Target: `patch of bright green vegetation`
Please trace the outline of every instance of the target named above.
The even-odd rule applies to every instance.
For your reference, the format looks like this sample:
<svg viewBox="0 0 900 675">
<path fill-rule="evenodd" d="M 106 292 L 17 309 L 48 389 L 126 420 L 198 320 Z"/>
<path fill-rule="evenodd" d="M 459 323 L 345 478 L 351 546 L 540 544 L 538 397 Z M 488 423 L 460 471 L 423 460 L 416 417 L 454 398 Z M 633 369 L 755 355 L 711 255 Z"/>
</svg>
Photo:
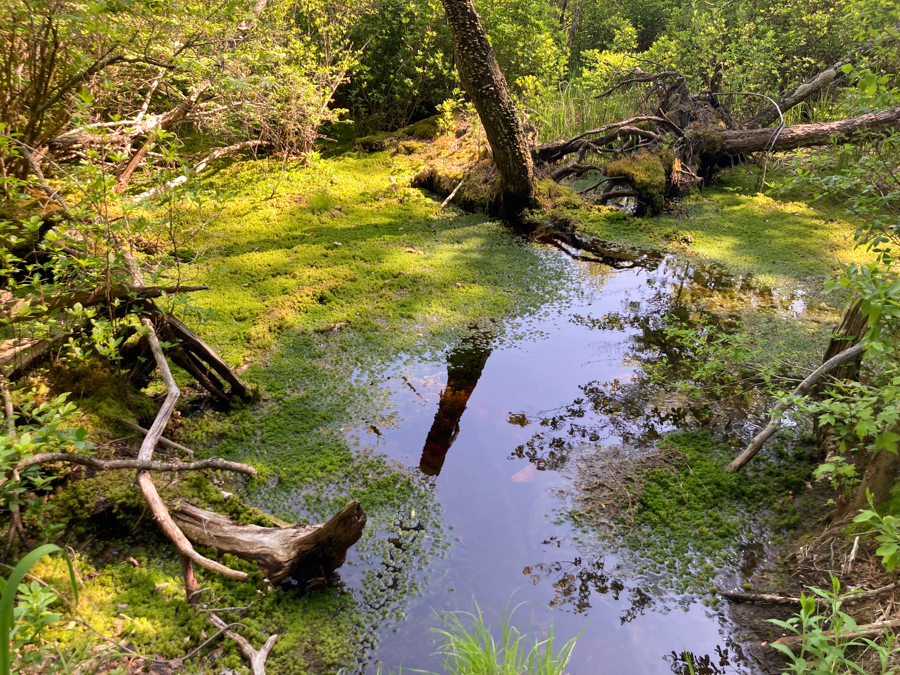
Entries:
<svg viewBox="0 0 900 675">
<path fill-rule="evenodd" d="M 460 332 L 475 323 L 486 327 L 510 314 L 526 314 L 562 297 L 568 284 L 564 266 L 540 249 L 522 242 L 504 226 L 482 217 L 439 211 L 439 202 L 406 185 L 419 167 L 406 154 L 344 155 L 279 175 L 280 164 L 274 161 L 236 162 L 211 177 L 212 186 L 232 195 L 220 216 L 195 245 L 206 254 L 201 266 L 183 269 L 193 282 L 209 284 L 212 290 L 191 300 L 214 312 L 197 330 L 233 364 L 254 361 L 242 376 L 264 392 L 260 404 L 184 419 L 182 440 L 200 455 L 214 455 L 250 462 L 261 474 L 237 488 L 241 499 L 288 522 L 322 522 L 352 498 L 360 500 L 369 520 L 362 539 L 353 547 L 346 569 L 359 568 L 338 604 L 331 593 L 309 595 L 300 632 L 282 637 L 268 664 L 272 673 L 302 672 L 287 654 L 309 642 L 310 660 L 353 667 L 385 622 L 400 619 L 409 601 L 428 580 L 428 567 L 447 550 L 440 511 L 426 481 L 382 456 L 353 451 L 344 430 L 383 411 L 383 393 L 369 386 L 367 375 L 405 355 L 439 350 L 454 342 Z M 337 647 L 307 639 L 302 631 L 326 630 L 315 622 L 337 610 L 347 619 L 333 628 Z M 73 497 L 74 508 L 87 508 L 97 492 L 84 489 Z M 265 622 L 259 613 L 261 630 L 293 620 L 293 611 Z M 234 607 L 242 600 L 222 585 L 222 601 Z M 142 640 L 147 649 L 155 649 L 156 642 Z M 280 604 L 264 611 L 281 613 Z"/>
<path fill-rule="evenodd" d="M 866 253 L 854 249 L 852 236 L 855 229 L 846 219 L 842 205 L 822 202 L 811 205 L 800 199 L 812 199 L 812 195 L 796 196 L 797 201 L 783 201 L 755 192 L 756 177 L 741 167 L 723 173 L 712 186 L 678 201 L 676 214 L 650 218 L 630 218 L 599 209 L 587 211 L 581 220 L 583 230 L 598 237 L 641 246 L 673 249 L 719 263 L 732 273 L 752 276 L 758 284 L 780 289 L 806 280 L 818 287 L 825 278 L 833 276 L 843 264 L 868 260 Z"/>
<path fill-rule="evenodd" d="M 91 627 L 107 635 L 113 635 L 139 653 L 165 659 L 179 658 L 195 649 L 216 631 L 204 614 L 189 607 L 185 597 L 180 564 L 168 541 L 154 532 L 137 540 L 124 530 L 116 543 L 106 542 L 106 549 L 98 552 L 96 543 L 77 558 L 76 567 L 86 583 L 79 596 L 78 611 Z M 281 675 L 305 675 L 315 673 L 333 673 L 360 654 L 351 637 L 359 617 L 354 598 L 336 588 L 310 595 L 294 591 L 275 591 L 263 583 L 261 574 L 243 561 L 225 555 L 225 564 L 251 573 L 250 582 L 236 582 L 217 575 L 201 574 L 204 601 L 220 607 L 249 607 L 245 612 L 218 612 L 226 622 L 241 622 L 239 630 L 257 649 L 273 633 L 280 634 L 267 664 L 269 672 Z M 203 673 L 242 669 L 246 665 L 230 641 L 222 641 L 223 652 L 212 662 L 209 649 L 185 663 L 179 673 Z M 33 572 L 57 588 L 67 589 L 67 570 L 61 557 L 44 560 Z M 47 638 L 58 640 L 63 647 L 87 633 L 83 626 L 58 627 Z"/>
<path fill-rule="evenodd" d="M 192 274 L 191 282 L 211 285 L 212 290 L 192 297 L 194 303 L 215 310 L 215 315 L 199 329 L 230 363 L 237 365 L 273 348 L 281 332 L 351 331 L 410 342 L 419 333 L 429 334 L 436 326 L 455 326 L 536 306 L 561 291 L 561 283 L 554 289 L 539 255 L 529 246 L 521 244 L 508 229 L 481 216 L 439 211 L 437 202 L 419 190 L 405 187 L 418 167 L 405 156 L 382 153 L 371 155 L 344 155 L 311 168 L 290 169 L 280 177 L 278 161 L 237 162 L 215 174 L 211 185 L 233 195 L 218 218 L 196 246 L 206 251 L 206 262 Z M 325 192 L 333 206 L 323 210 Z M 407 324 L 420 326 L 420 330 L 400 329 Z M 277 183 L 277 195 L 269 198 Z"/>
<path fill-rule="evenodd" d="M 663 207 L 666 184 L 666 174 L 662 159 L 655 153 L 644 152 L 636 155 L 609 162 L 606 168 L 607 175 L 611 177 L 625 177 L 634 188 L 640 200 L 647 204 L 651 214 L 657 214 Z"/>
<path fill-rule="evenodd" d="M 803 493 L 814 463 L 801 447 L 774 450 L 765 461 L 758 460 L 738 473 L 725 472 L 725 467 L 733 457 L 733 448 L 716 441 L 706 432 L 685 432 L 668 436 L 656 454 L 635 461 L 632 468 L 623 471 L 620 487 L 613 496 L 618 502 L 634 504 L 633 510 L 623 510 L 610 524 L 608 503 L 602 506 L 590 495 L 580 495 L 570 517 L 582 527 L 607 531 L 648 580 L 680 594 L 704 594 L 713 590 L 712 580 L 720 570 L 737 565 L 741 545 L 770 542 L 759 537 L 778 536 L 798 523 L 801 515 L 791 495 Z"/>
</svg>

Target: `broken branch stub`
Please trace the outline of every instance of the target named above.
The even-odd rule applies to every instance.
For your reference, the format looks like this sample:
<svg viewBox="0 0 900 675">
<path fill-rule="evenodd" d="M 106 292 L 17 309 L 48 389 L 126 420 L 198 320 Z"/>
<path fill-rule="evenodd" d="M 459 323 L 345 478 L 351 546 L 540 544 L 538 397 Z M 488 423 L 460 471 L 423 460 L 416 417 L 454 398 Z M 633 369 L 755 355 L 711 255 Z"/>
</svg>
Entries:
<svg viewBox="0 0 900 675">
<path fill-rule="evenodd" d="M 366 516 L 357 500 L 352 500 L 325 524 L 309 526 L 296 525 L 291 527 L 264 527 L 256 525 L 237 525 L 226 516 L 200 508 L 183 501 L 171 515 L 179 528 L 194 544 L 214 547 L 218 550 L 258 564 L 259 568 L 273 584 L 278 584 L 290 577 L 308 579 L 323 576 L 344 564 L 348 548 L 359 540 L 366 522 Z"/>
</svg>

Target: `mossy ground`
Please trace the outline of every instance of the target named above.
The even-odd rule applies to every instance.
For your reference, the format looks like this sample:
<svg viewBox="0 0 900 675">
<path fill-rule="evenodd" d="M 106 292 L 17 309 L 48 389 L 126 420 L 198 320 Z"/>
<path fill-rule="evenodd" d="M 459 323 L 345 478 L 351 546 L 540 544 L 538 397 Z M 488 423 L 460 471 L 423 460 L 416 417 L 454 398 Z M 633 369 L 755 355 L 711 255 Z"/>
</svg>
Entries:
<svg viewBox="0 0 900 675">
<path fill-rule="evenodd" d="M 656 218 L 632 218 L 598 207 L 580 217 L 582 231 L 602 238 L 647 247 L 668 249 L 706 261 L 716 262 L 733 274 L 751 276 L 758 285 L 779 289 L 805 288 L 817 293 L 826 279 L 834 276 L 844 264 L 868 260 L 866 252 L 854 248 L 853 235 L 855 228 L 847 220 L 844 207 L 836 203 L 822 202 L 811 203 L 813 195 L 792 195 L 788 198 L 756 193 L 757 177 L 741 167 L 725 171 L 712 185 L 673 204 L 673 212 Z"/>
<path fill-rule="evenodd" d="M 736 474 L 724 470 L 733 455 L 733 447 L 714 438 L 706 431 L 668 434 L 657 453 L 622 462 L 615 479 L 594 473 L 594 488 L 580 491 L 575 497 L 575 507 L 567 515 L 589 538 L 601 531 L 605 541 L 621 551 L 647 583 L 682 595 L 706 596 L 705 603 L 715 606 L 713 579 L 725 569 L 738 566 L 742 546 L 766 546 L 792 530 L 809 504 L 801 503 L 812 467 L 810 452 L 801 444 L 782 444 L 765 459 Z M 587 457 L 587 469 L 594 466 Z"/>
<path fill-rule="evenodd" d="M 412 353 L 442 349 L 471 324 L 492 325 L 506 315 L 528 313 L 563 295 L 566 281 L 539 251 L 487 217 L 438 210 L 439 203 L 407 184 L 421 164 L 403 152 L 388 151 L 373 155 L 349 153 L 281 173 L 277 160 L 226 162 L 205 179 L 207 185 L 230 195 L 220 215 L 194 243 L 202 262 L 182 267 L 184 276 L 213 288 L 191 301 L 209 312 L 206 322 L 188 321 L 233 365 L 253 363 L 242 376 L 263 391 L 260 402 L 228 411 L 194 414 L 186 404 L 168 434 L 193 447 L 199 456 L 215 455 L 251 462 L 261 475 L 247 483 L 227 483 L 242 500 L 290 522 L 321 522 L 352 497 L 360 499 L 369 519 L 363 539 L 354 548 L 358 566 L 343 568 L 354 580 L 354 591 L 337 587 L 320 593 L 270 592 L 255 574 L 253 583 L 241 584 L 198 571 L 212 606 L 240 606 L 264 597 L 240 617 L 254 645 L 274 631 L 282 634 L 269 660 L 270 673 L 330 673 L 358 662 L 384 622 L 399 619 L 446 549 L 439 509 L 426 482 L 380 456 L 355 453 L 342 433 L 343 426 L 381 408 L 383 401 L 359 374 Z M 168 658 L 187 653 L 213 631 L 184 604 L 177 556 L 141 511 L 141 499 L 126 473 L 71 482 L 55 496 L 74 543 L 93 537 L 79 557 L 92 626 L 110 634 L 120 629 L 139 652 Z M 150 403 L 143 394 L 123 395 L 106 374 L 95 385 L 76 390 L 93 429 L 114 428 L 114 416 L 134 417 Z M 211 478 L 187 481 L 159 483 L 164 499 L 188 498 L 230 514 Z M 100 496 L 114 503 L 107 520 L 84 522 Z M 234 646 L 225 642 L 215 669 L 241 667 Z M 210 670 L 211 663 L 191 661 L 185 672 Z M 246 522 L 246 508 L 230 515 Z M 53 575 L 53 562 L 37 571 Z M 163 593 L 153 590 L 161 582 L 170 584 Z"/>
<path fill-rule="evenodd" d="M 191 282 L 209 284 L 212 290 L 191 300 L 212 313 L 204 323 L 190 322 L 233 366 L 250 365 L 243 376 L 263 391 L 261 402 L 225 413 L 204 412 L 182 422 L 176 432 L 202 456 L 214 454 L 255 464 L 261 476 L 238 488 L 239 497 L 288 521 L 321 521 L 352 496 L 361 500 L 371 521 L 358 547 L 362 568 L 357 592 L 334 588 L 324 593 L 276 592 L 200 573 L 218 606 L 240 606 L 262 597 L 241 619 L 255 645 L 271 632 L 282 633 L 268 664 L 271 673 L 332 672 L 355 661 L 378 625 L 400 615 L 431 566 L 445 551 L 440 513 L 426 484 L 383 458 L 355 453 L 340 431 L 384 404 L 361 374 L 412 353 L 444 348 L 467 324 L 489 325 L 512 313 L 527 313 L 564 294 L 567 281 L 536 250 L 487 217 L 439 209 L 439 202 L 409 184 L 427 162 L 445 158 L 445 178 L 481 156 L 479 147 L 445 135 L 431 143 L 367 154 L 346 151 L 303 168 L 274 160 L 223 162 L 202 181 L 230 197 L 194 245 L 201 261 L 181 270 Z M 740 169 L 682 203 L 677 215 L 638 219 L 607 208 L 580 207 L 570 190 L 547 186 L 550 217 L 609 241 L 675 250 L 685 256 L 718 262 L 726 269 L 774 286 L 819 282 L 843 262 L 859 259 L 847 235 L 852 229 L 836 212 L 755 195 Z M 107 633 L 120 629 L 140 652 L 178 657 L 199 643 L 207 624 L 184 604 L 177 560 L 169 544 L 133 514 L 134 490 L 126 478 L 101 489 L 133 510 L 125 530 L 96 531 L 108 535 L 102 551 L 89 546 L 79 557 L 92 624 Z M 668 567 L 668 558 L 685 557 L 684 570 L 693 574 L 701 556 L 717 555 L 736 542 L 732 515 L 759 498 L 771 504 L 788 483 L 734 485 L 721 475 L 722 457 L 707 438 L 686 436 L 672 440 L 684 464 L 659 474 L 647 496 L 635 550 L 647 550 L 648 565 Z M 105 385 L 83 391 L 85 407 L 97 428 L 146 406 Z M 63 507 L 87 512 L 98 492 L 85 485 L 61 493 Z M 234 647 L 227 642 L 215 669 L 240 667 Z M 704 490 L 727 498 L 725 512 L 716 517 Z M 681 550 L 684 537 L 701 529 L 707 530 L 696 548 Z M 217 495 L 208 481 L 193 486 L 193 495 Z M 63 578 L 57 563 L 45 563 L 39 573 Z M 186 671 L 209 669 L 209 663 L 191 662 Z M 683 507 L 677 501 L 685 488 L 692 496 Z M 390 538 L 409 544 L 397 548 Z"/>
</svg>

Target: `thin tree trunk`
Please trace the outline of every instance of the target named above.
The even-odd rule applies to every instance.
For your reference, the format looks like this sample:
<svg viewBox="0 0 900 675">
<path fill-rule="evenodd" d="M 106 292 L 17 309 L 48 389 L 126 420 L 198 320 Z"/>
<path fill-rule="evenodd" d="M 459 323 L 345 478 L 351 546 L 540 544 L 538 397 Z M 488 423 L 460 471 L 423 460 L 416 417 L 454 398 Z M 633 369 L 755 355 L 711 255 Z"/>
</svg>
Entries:
<svg viewBox="0 0 900 675">
<path fill-rule="evenodd" d="M 513 213 L 519 211 L 530 204 L 534 191 L 533 163 L 524 129 L 508 90 L 507 84 L 471 0 L 442 0 L 448 25 L 453 36 L 455 60 L 462 85 L 474 104 L 486 133 L 501 180 L 502 210 Z"/>
</svg>

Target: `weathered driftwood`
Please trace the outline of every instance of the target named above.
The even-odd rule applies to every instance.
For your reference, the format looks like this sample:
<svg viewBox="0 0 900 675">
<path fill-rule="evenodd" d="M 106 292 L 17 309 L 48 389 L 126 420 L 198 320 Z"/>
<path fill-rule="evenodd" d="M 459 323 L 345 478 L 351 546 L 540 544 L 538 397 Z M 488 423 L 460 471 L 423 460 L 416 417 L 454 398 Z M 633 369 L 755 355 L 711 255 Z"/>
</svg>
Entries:
<svg viewBox="0 0 900 675">
<path fill-rule="evenodd" d="M 214 547 L 221 551 L 258 564 L 260 569 L 274 585 L 290 577 L 307 579 L 323 576 L 341 566 L 345 562 L 347 549 L 360 538 L 366 521 L 366 516 L 357 500 L 353 500 L 324 524 L 311 526 L 265 527 L 254 525 L 237 525 L 227 517 L 184 502 L 172 514 L 174 521 L 190 540 L 196 544 Z"/>
<path fill-rule="evenodd" d="M 792 393 L 793 396 L 801 396 L 807 394 L 820 379 L 833 371 L 838 367 L 862 355 L 868 345 L 862 341 L 851 348 L 839 353 L 824 363 L 799 384 Z M 778 429 L 782 420 L 781 415 L 789 405 L 783 402 L 776 405 L 772 410 L 770 419 L 765 428 L 754 437 L 745 450 L 726 467 L 726 471 L 736 471 L 745 465 L 759 450 L 762 446 Z"/>
<path fill-rule="evenodd" d="M 767 604 L 782 604 L 799 606 L 801 602 L 800 597 L 788 596 L 772 593 L 762 593 L 719 590 L 718 594 L 730 600 L 741 602 L 755 602 Z M 900 582 L 894 582 L 880 588 L 848 593 L 842 596 L 841 600 L 844 605 L 853 604 L 896 591 L 900 586 Z M 828 606 L 830 602 L 822 598 L 815 598 L 817 605 Z"/>
<path fill-rule="evenodd" d="M 177 344 L 177 348 L 170 350 L 170 354 L 178 363 L 195 377 L 201 385 L 216 396 L 226 400 L 235 395 L 245 399 L 251 390 L 219 355 L 188 327 L 176 318 L 163 313 L 152 303 L 148 303 L 148 308 L 153 314 L 152 319 L 157 332 L 170 342 Z M 230 386 L 230 392 L 226 393 L 221 379 Z"/>
</svg>

